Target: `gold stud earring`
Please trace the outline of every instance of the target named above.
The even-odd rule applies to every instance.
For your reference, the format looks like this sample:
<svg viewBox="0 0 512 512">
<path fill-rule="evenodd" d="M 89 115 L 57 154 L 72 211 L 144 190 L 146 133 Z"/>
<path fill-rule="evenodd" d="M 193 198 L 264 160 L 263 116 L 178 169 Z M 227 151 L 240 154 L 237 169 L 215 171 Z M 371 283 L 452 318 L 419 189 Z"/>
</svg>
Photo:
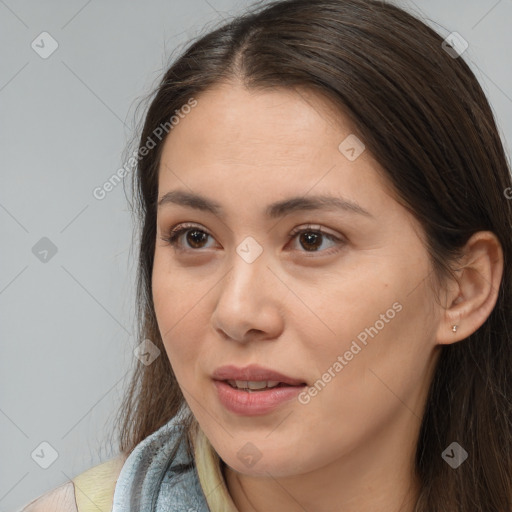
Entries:
<svg viewBox="0 0 512 512">
<path fill-rule="evenodd" d="M 452 331 L 455 332 L 457 331 L 457 327 L 459 327 L 457 325 L 453 325 L 452 327 Z"/>
</svg>

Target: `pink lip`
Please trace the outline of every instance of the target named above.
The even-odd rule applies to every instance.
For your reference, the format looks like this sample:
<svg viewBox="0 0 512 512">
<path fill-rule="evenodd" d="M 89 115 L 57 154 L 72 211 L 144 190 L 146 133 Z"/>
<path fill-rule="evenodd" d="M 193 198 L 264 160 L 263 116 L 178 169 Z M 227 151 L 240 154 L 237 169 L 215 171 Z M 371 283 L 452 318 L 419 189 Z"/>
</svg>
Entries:
<svg viewBox="0 0 512 512">
<path fill-rule="evenodd" d="M 256 364 L 252 364 L 242 368 L 237 367 L 233 365 L 228 365 L 217 368 L 213 373 L 212 376 L 214 380 L 262 381 L 277 381 L 294 386 L 305 385 L 304 381 L 293 378 L 273 370 L 265 368 Z"/>
<path fill-rule="evenodd" d="M 236 414 L 248 416 L 253 416 L 267 414 L 284 403 L 296 397 L 305 386 L 304 382 L 282 374 L 278 372 L 255 365 L 251 365 L 244 368 L 240 368 L 231 365 L 218 368 L 213 374 L 213 382 L 216 388 L 219 399 L 226 409 Z M 260 391 L 249 391 L 234 389 L 226 380 L 253 381 L 278 381 L 288 385 Z"/>
</svg>

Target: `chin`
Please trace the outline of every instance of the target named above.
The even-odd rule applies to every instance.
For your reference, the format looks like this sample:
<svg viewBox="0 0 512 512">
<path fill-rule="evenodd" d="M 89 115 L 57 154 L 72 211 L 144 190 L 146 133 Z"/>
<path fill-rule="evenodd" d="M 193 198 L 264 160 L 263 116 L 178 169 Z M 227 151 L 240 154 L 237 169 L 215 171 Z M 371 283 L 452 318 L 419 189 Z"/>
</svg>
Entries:
<svg viewBox="0 0 512 512">
<path fill-rule="evenodd" d="M 310 471 L 314 469 L 314 461 L 307 458 L 307 454 L 301 453 L 300 457 L 292 455 L 294 451 L 283 445 L 278 446 L 268 443 L 264 448 L 258 449 L 255 442 L 254 444 L 249 441 L 245 443 L 232 443 L 228 448 L 220 453 L 222 460 L 233 470 L 244 475 L 258 477 L 287 477 Z M 233 445 L 241 445 L 241 448 L 234 450 Z"/>
</svg>

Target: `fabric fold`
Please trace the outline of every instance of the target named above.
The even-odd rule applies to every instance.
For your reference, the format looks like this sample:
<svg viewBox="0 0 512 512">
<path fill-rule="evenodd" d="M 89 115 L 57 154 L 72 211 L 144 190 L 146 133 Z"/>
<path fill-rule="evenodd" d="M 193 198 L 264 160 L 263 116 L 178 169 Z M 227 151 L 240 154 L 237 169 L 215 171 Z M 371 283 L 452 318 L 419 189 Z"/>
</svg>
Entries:
<svg viewBox="0 0 512 512">
<path fill-rule="evenodd" d="M 187 449 L 186 440 L 182 415 L 179 414 L 138 444 L 126 460 L 121 470 L 115 487 L 112 512 L 210 512 L 200 484 L 195 464 Z"/>
</svg>

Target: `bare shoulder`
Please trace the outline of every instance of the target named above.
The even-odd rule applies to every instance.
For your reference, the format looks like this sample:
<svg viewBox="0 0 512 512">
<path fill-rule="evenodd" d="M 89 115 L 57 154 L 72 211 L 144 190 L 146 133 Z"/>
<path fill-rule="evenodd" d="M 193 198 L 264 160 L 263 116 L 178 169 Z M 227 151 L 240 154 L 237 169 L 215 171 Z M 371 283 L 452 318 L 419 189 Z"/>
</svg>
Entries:
<svg viewBox="0 0 512 512">
<path fill-rule="evenodd" d="M 110 512 L 112 505 L 115 487 L 119 474 L 126 459 L 124 454 L 92 467 L 65 483 L 53 489 L 32 501 L 18 512 L 87 512 L 91 510 L 105 512 Z"/>
<path fill-rule="evenodd" d="M 20 512 L 78 512 L 77 503 L 76 503 L 74 483 L 70 481 L 61 485 L 37 498 L 20 510 Z"/>
</svg>

